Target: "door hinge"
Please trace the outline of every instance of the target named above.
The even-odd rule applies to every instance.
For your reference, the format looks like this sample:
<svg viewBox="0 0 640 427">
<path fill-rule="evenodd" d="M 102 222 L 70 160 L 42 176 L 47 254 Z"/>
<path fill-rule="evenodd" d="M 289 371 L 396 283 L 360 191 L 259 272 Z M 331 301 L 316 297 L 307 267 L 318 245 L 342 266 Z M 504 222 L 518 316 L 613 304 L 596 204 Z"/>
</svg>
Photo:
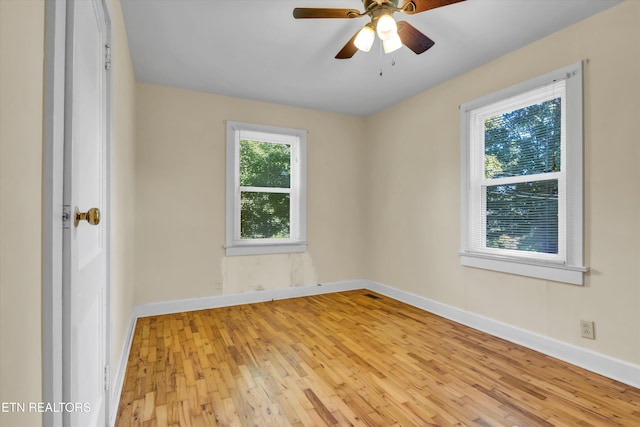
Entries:
<svg viewBox="0 0 640 427">
<path fill-rule="evenodd" d="M 66 229 L 70 228 L 71 218 L 71 209 L 69 205 L 63 205 L 62 218 L 62 229 Z"/>
<path fill-rule="evenodd" d="M 106 365 L 104 368 L 104 389 L 105 391 L 109 391 L 110 385 L 110 365 Z"/>
<path fill-rule="evenodd" d="M 111 68 L 111 49 L 110 45 L 105 45 L 105 68 L 106 70 L 110 70 Z"/>
</svg>

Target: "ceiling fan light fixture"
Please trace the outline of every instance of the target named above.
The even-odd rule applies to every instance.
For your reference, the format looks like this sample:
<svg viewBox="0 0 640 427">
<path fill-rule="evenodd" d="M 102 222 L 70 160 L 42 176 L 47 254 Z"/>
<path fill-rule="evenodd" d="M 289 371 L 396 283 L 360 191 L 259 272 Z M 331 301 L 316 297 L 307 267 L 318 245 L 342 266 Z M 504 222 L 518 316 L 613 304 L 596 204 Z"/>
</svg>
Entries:
<svg viewBox="0 0 640 427">
<path fill-rule="evenodd" d="M 370 51 L 375 40 L 376 34 L 382 43 L 382 47 L 385 53 L 394 52 L 404 45 L 417 55 L 421 54 L 432 47 L 436 43 L 406 21 L 395 22 L 394 13 L 415 14 L 461 2 L 466 0 L 361 0 L 364 10 L 360 11 L 356 9 L 311 7 L 294 8 L 292 16 L 296 19 L 306 19 L 329 18 L 350 19 L 368 16 L 371 21 L 355 33 L 335 56 L 336 59 L 350 59 L 359 50 L 366 52 Z M 403 5 L 398 7 L 398 2 Z"/>
<path fill-rule="evenodd" d="M 386 53 L 390 53 L 395 51 L 402 47 L 402 42 L 398 34 L 396 33 L 395 35 L 390 38 L 386 40 L 383 40 L 383 44 L 384 52 Z"/>
<path fill-rule="evenodd" d="M 373 44 L 375 37 L 375 32 L 372 24 L 369 23 L 363 27 L 359 32 L 354 41 L 354 45 L 360 50 L 365 52 L 369 52 Z"/>
<path fill-rule="evenodd" d="M 395 21 L 391 15 L 387 13 L 383 13 L 378 19 L 376 25 L 377 33 L 379 38 L 383 41 L 390 40 L 395 34 L 397 37 L 397 26 Z"/>
</svg>

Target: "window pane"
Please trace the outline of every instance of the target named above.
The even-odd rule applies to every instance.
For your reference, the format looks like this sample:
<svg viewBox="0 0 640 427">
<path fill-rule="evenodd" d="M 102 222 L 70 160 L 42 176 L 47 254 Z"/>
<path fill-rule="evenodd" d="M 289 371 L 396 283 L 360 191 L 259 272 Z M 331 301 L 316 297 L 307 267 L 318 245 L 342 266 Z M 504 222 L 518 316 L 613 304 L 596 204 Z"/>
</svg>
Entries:
<svg viewBox="0 0 640 427">
<path fill-rule="evenodd" d="M 560 171 L 561 141 L 561 98 L 554 99 L 485 119 L 485 175 L 486 179 L 554 172 Z"/>
<path fill-rule="evenodd" d="M 290 188 L 291 154 L 291 145 L 245 140 L 240 140 L 240 185 L 245 186 Z"/>
<path fill-rule="evenodd" d="M 491 248 L 517 250 L 553 254 L 558 254 L 558 180 L 553 180 L 542 181 L 505 185 L 490 186 L 486 187 L 486 247 Z"/>
<path fill-rule="evenodd" d="M 279 238 L 290 238 L 290 199 L 289 194 L 279 193 L 245 192 L 241 192 L 241 239 L 248 239 Z"/>
</svg>

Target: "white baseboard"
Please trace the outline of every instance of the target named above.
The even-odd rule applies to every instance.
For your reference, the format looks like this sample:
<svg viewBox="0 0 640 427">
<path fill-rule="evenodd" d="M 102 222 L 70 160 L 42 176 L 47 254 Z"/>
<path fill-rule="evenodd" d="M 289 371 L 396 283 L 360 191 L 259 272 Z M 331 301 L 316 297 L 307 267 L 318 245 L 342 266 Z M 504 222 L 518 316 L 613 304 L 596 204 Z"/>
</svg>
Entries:
<svg viewBox="0 0 640 427">
<path fill-rule="evenodd" d="M 246 292 L 246 293 L 222 295 L 191 299 L 135 305 L 134 310 L 135 318 L 199 310 L 262 302 L 306 296 L 360 289 L 365 288 L 369 281 L 363 280 L 346 281 L 318 284 L 320 285 L 288 287 L 270 290 Z"/>
<path fill-rule="evenodd" d="M 129 322 L 129 324 L 126 335 L 125 345 L 123 346 L 120 358 L 115 375 L 110 386 L 110 412 L 109 426 L 115 426 L 116 419 L 118 411 L 119 403 L 123 387 L 128 359 L 131 348 L 137 317 L 134 315 L 135 311 L 135 307 Z"/>
<path fill-rule="evenodd" d="M 371 281 L 366 281 L 365 287 L 370 290 L 459 323 L 531 349 L 607 377 L 640 389 L 640 366 L 614 358 L 538 334 L 492 319 L 429 299 L 379 283 Z"/>
<path fill-rule="evenodd" d="M 640 389 L 640 366 L 636 365 L 544 336 L 501 322 L 370 280 L 351 280 L 311 286 L 293 287 L 228 295 L 136 305 L 133 310 L 127 334 L 127 344 L 123 350 L 111 393 L 112 410 L 110 424 L 114 425 L 124 381 L 126 366 L 137 319 L 143 317 L 261 302 L 360 289 L 370 290 L 459 323 L 531 349 Z"/>
</svg>

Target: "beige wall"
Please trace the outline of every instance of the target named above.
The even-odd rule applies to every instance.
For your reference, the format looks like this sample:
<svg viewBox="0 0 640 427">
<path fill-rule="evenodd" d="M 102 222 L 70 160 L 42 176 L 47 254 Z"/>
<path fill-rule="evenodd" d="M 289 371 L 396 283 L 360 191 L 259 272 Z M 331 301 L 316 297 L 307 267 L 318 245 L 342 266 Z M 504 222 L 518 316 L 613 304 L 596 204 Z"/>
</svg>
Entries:
<svg viewBox="0 0 640 427">
<path fill-rule="evenodd" d="M 363 146 L 364 119 L 353 117 L 150 85 L 139 85 L 137 96 L 137 139 L 136 166 L 137 178 L 136 267 L 136 303 L 144 303 L 310 284 L 364 277 L 363 214 Z M 225 238 L 225 119 L 308 130 L 308 251 L 303 254 L 225 257 L 223 246 Z M 219 282 L 223 289 L 215 288 Z"/>
<path fill-rule="evenodd" d="M 136 84 L 119 0 L 111 0 L 112 38 L 112 64 L 114 88 L 113 93 L 112 181 L 111 198 L 112 221 L 111 298 L 111 356 L 112 376 L 116 375 L 123 349 L 134 303 L 135 272 L 134 229 L 136 212 L 135 193 L 135 88 Z"/>
<path fill-rule="evenodd" d="M 0 5 L 0 247 L 0 402 L 21 402 L 40 401 L 42 393 L 41 346 L 41 251 L 43 92 L 44 38 L 44 0 L 33 1 L 1 0 Z M 40 416 L 36 414 L 0 413 L 0 426 L 31 426 L 40 423 Z"/>
<path fill-rule="evenodd" d="M 640 157 L 638 138 L 638 119 L 640 115 L 640 58 L 637 45 L 640 38 L 640 2 L 629 1 L 470 72 L 367 119 L 367 162 L 371 187 L 377 191 L 368 193 L 369 278 L 429 298 L 569 343 L 584 347 L 636 364 L 640 363 Z M 460 266 L 458 255 L 460 236 L 459 105 L 500 89 L 586 58 L 584 77 L 585 111 L 585 172 L 586 260 L 591 269 L 584 288 Z M 595 320 L 597 339 L 593 341 L 582 339 L 579 334 L 579 319 Z"/>
</svg>

